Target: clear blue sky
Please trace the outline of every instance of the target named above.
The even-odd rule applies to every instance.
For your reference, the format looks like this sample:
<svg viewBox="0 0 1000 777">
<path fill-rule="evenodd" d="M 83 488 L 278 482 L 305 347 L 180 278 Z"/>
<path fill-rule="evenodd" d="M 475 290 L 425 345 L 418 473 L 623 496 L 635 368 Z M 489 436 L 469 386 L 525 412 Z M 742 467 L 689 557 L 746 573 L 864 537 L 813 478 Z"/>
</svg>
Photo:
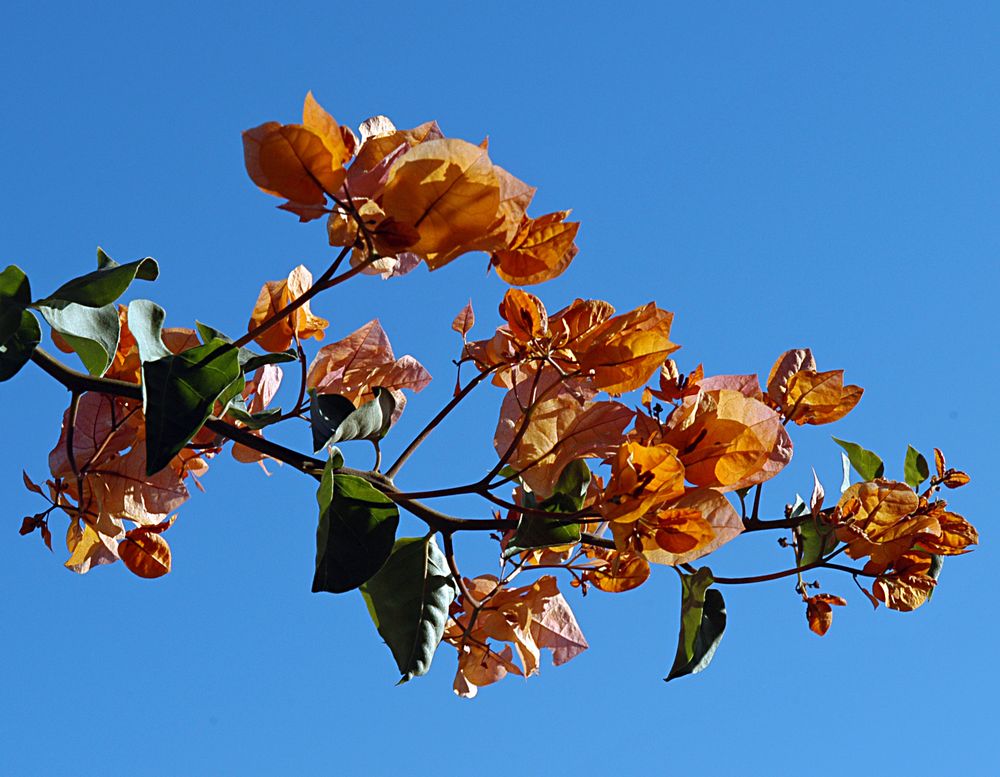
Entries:
<svg viewBox="0 0 1000 777">
<path fill-rule="evenodd" d="M 822 369 L 847 368 L 847 379 L 868 389 L 859 408 L 839 425 L 796 430 L 796 460 L 763 494 L 766 516 L 810 487 L 812 465 L 834 492 L 840 461 L 830 433 L 881 451 L 898 477 L 905 446 L 939 447 L 974 479 L 951 503 L 981 530 L 982 547 L 946 565 L 935 600 L 912 615 L 873 611 L 849 580 L 826 575 L 826 589 L 851 601 L 823 640 L 810 633 L 789 581 L 725 590 L 731 623 L 713 665 L 702 675 L 663 684 L 676 641 L 678 585 L 668 569 L 631 595 L 569 594 L 592 649 L 528 681 L 511 677 L 468 702 L 451 695 L 454 653 L 443 648 L 428 676 L 403 686 L 358 597 L 310 594 L 315 518 L 314 484 L 287 468 L 269 478 L 221 457 L 170 533 L 175 572 L 156 582 L 131 577 L 120 565 L 75 577 L 33 537 L 18 537 L 20 518 L 39 509 L 20 483 L 20 468 L 42 479 L 67 397 L 33 367 L 0 388 L 4 411 L 0 474 L 5 518 L 0 537 L 0 773 L 5 775 L 454 774 L 510 768 L 523 775 L 609 772 L 792 775 L 875 773 L 995 774 L 996 622 L 995 393 L 999 378 L 995 311 L 1000 243 L 1000 7 L 988 2 L 697 3 L 386 3 L 6 3 L 3 15 L 0 264 L 19 263 L 40 291 L 91 267 L 96 244 L 123 261 L 151 254 L 161 262 L 162 280 L 144 292 L 165 306 L 173 326 L 204 319 L 229 332 L 244 326 L 262 281 L 282 277 L 300 261 L 320 272 L 329 256 L 321 225 L 301 226 L 245 178 L 239 132 L 265 120 L 295 121 L 307 89 L 345 124 L 385 112 L 403 127 L 436 118 L 448 134 L 477 142 L 488 134 L 493 160 L 540 188 L 533 213 L 571 207 L 582 222 L 579 257 L 567 275 L 537 289 L 553 310 L 578 295 L 605 298 L 623 310 L 653 299 L 674 313 L 681 368 L 704 362 L 708 372 L 764 372 L 786 347 L 811 346 Z M 437 379 L 408 406 L 394 439 L 405 440 L 450 394 L 457 341 L 449 322 L 471 296 L 479 316 L 476 337 L 491 333 L 503 284 L 484 273 L 485 257 L 468 256 L 432 276 L 423 269 L 390 284 L 367 278 L 315 306 L 339 338 L 377 314 L 399 353 L 414 353 Z M 464 481 L 492 462 L 490 440 L 501 395 L 486 390 L 415 457 L 401 482 L 436 487 Z M 711 559 L 719 574 L 750 574 L 782 568 L 788 558 L 768 538 L 740 541 Z M 461 545 L 466 574 L 491 571 L 484 540 Z"/>
</svg>

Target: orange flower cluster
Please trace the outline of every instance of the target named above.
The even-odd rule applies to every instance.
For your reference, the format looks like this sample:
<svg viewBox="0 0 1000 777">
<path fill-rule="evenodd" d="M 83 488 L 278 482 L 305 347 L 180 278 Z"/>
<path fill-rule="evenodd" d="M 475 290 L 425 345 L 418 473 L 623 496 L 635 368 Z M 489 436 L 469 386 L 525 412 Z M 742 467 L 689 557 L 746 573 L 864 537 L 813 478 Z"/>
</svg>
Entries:
<svg viewBox="0 0 1000 777">
<path fill-rule="evenodd" d="M 464 581 L 470 600 L 463 597 L 452 604 L 451 617 L 445 629 L 443 640 L 457 648 L 459 653 L 458 668 L 453 687 L 457 695 L 475 697 L 478 688 L 498 681 L 508 674 L 530 676 L 538 671 L 541 648 L 550 648 L 555 666 L 565 663 L 589 647 L 567 602 L 559 591 L 554 576 L 541 576 L 532 585 L 506 590 L 495 577 L 487 575 Z M 498 652 L 490 643 L 490 639 L 510 643 Z M 515 651 L 520 664 L 513 662 Z"/>
<path fill-rule="evenodd" d="M 874 599 L 882 602 L 892 609 L 910 611 L 924 603 L 936 584 L 933 557 L 964 554 L 978 542 L 978 532 L 963 517 L 948 510 L 945 500 L 931 498 L 939 487 L 957 488 L 970 481 L 965 473 L 945 468 L 943 456 L 936 450 L 937 474 L 924 494 L 918 495 L 908 484 L 881 479 L 853 485 L 843 493 L 833 514 L 837 538 L 846 544 L 846 554 L 855 559 L 868 558 L 863 571 L 876 576 L 872 589 Z"/>
<path fill-rule="evenodd" d="M 469 251 L 486 251 L 503 280 L 518 285 L 534 284 L 560 275 L 578 252 L 574 243 L 579 224 L 565 221 L 570 211 L 560 211 L 532 219 L 526 212 L 536 190 L 490 161 L 485 140 L 480 146 L 444 136 L 434 121 L 409 130 L 399 130 L 383 115 L 366 120 L 357 133 L 337 123 L 310 94 L 306 96 L 301 124 L 268 122 L 243 133 L 245 164 L 250 177 L 263 191 L 288 200 L 281 206 L 306 221 L 326 215 L 331 246 L 355 246 L 352 263 L 387 277 L 403 274 L 423 260 L 433 271 Z"/>
</svg>

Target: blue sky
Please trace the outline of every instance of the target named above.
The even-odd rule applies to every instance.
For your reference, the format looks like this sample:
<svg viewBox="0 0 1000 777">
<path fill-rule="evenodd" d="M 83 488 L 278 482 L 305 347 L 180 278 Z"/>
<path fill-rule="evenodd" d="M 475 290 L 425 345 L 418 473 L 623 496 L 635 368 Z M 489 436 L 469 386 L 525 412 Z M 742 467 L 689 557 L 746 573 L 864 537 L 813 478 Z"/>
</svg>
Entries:
<svg viewBox="0 0 1000 777">
<path fill-rule="evenodd" d="M 867 391 L 858 409 L 836 426 L 795 429 L 796 459 L 764 492 L 765 516 L 811 487 L 811 466 L 834 492 L 840 469 L 831 433 L 881 452 L 898 478 L 906 445 L 939 447 L 974 479 L 950 503 L 980 528 L 982 547 L 947 564 L 933 602 L 913 614 L 873 611 L 849 579 L 825 575 L 826 589 L 850 600 L 822 640 L 810 633 L 790 582 L 725 589 L 730 625 L 712 667 L 698 676 L 663 684 L 674 651 L 679 594 L 674 574 L 662 568 L 644 588 L 624 596 L 568 594 L 592 648 L 568 665 L 484 689 L 472 703 L 451 695 L 454 656 L 443 648 L 428 676 L 396 689 L 396 670 L 357 597 L 309 594 L 315 525 L 314 485 L 287 468 L 268 477 L 221 456 L 170 532 L 175 572 L 160 581 L 139 581 L 119 566 L 75 577 L 34 538 L 18 537 L 20 518 L 39 509 L 20 483 L 21 468 L 42 479 L 68 397 L 32 367 L 1 388 L 5 411 L 0 467 L 7 526 L 1 533 L 0 774 L 123 773 L 147 775 L 464 773 L 507 766 L 525 775 L 630 769 L 650 773 L 840 774 L 886 770 L 992 775 L 997 628 L 993 619 L 995 389 L 999 376 L 994 313 L 1000 228 L 1000 11 L 994 3 L 618 3 L 403 4 L 390 3 L 6 4 L 0 53 L 3 167 L 0 267 L 17 262 L 40 291 L 91 268 L 97 244 L 121 261 L 151 254 L 161 262 L 162 279 L 141 292 L 165 306 L 172 326 L 203 319 L 231 333 L 244 326 L 260 286 L 302 262 L 319 273 L 330 257 L 321 225 L 299 225 L 252 185 L 243 170 L 239 131 L 267 120 L 294 121 L 308 89 L 344 124 L 385 112 L 402 127 L 437 118 L 447 134 L 476 142 L 489 135 L 492 159 L 539 188 L 532 213 L 574 207 L 581 253 L 565 276 L 535 289 L 553 311 L 577 296 L 604 298 L 623 311 L 653 299 L 674 313 L 681 368 L 704 362 L 707 372 L 763 372 L 788 347 L 810 346 L 823 369 L 841 368 Z M 504 285 L 472 254 L 441 270 L 385 283 L 367 277 L 315 305 L 336 338 L 379 316 L 398 354 L 413 353 L 437 379 L 411 403 L 386 448 L 403 443 L 449 396 L 458 341 L 448 324 L 471 296 L 478 315 L 476 338 L 492 333 Z M 488 466 L 500 394 L 486 389 L 428 443 L 400 477 L 401 485 L 429 487 L 465 482 Z M 783 568 L 787 560 L 770 537 L 739 540 L 710 559 L 719 575 L 753 574 Z M 491 572 L 487 541 L 472 539 L 459 546 L 465 573 Z M 473 516 L 481 506 L 459 501 L 450 507 Z"/>
</svg>

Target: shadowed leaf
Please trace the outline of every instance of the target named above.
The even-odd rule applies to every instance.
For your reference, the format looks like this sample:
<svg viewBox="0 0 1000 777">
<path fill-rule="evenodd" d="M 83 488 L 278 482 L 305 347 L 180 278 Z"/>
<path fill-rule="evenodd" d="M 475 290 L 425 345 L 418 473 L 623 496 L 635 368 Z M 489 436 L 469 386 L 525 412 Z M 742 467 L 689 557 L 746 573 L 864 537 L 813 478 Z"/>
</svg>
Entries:
<svg viewBox="0 0 1000 777">
<path fill-rule="evenodd" d="M 361 590 L 373 621 L 394 656 L 401 675 L 401 683 L 427 672 L 444 631 L 449 608 L 456 595 L 456 587 L 448 569 L 445 557 L 431 538 L 404 538 L 397 541 L 388 560 L 379 572 L 362 586 Z"/>
<path fill-rule="evenodd" d="M 714 581 L 711 571 L 704 566 L 692 575 L 681 575 L 682 591 L 681 621 L 678 647 L 674 662 L 666 681 L 702 671 L 709 665 L 720 642 L 726 625 L 726 611 L 722 594 L 716 589 L 708 588 Z"/>
<path fill-rule="evenodd" d="M 339 454 L 328 461 L 317 494 L 320 511 L 317 533 L 317 548 L 316 565 L 312 588 L 312 592 L 342 593 L 356 588 L 371 578 L 384 564 L 392 549 L 399 518 L 398 509 L 390 500 L 358 476 L 332 474 Z"/>
</svg>

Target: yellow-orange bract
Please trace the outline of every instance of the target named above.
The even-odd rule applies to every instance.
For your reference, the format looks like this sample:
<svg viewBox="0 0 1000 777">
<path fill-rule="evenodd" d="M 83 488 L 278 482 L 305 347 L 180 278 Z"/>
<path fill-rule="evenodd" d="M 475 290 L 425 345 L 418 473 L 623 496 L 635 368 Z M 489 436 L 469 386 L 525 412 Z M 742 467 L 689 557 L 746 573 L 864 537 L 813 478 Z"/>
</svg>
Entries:
<svg viewBox="0 0 1000 777">
<path fill-rule="evenodd" d="M 865 573 L 877 575 L 872 587 L 873 595 L 892 609 L 912 610 L 924 602 L 937 581 L 930 574 L 932 555 L 958 555 L 966 552 L 979 541 L 977 532 L 963 517 L 947 510 L 942 500 L 929 501 L 926 495 L 918 496 L 907 484 L 878 479 L 852 486 L 842 494 L 835 513 L 837 522 L 836 537 L 847 544 L 846 553 L 854 559 L 869 557 L 864 569 Z"/>
<path fill-rule="evenodd" d="M 500 184 L 485 149 L 457 139 L 444 138 L 423 143 L 404 154 L 390 172 L 382 201 L 383 210 L 394 218 L 414 228 L 419 233 L 419 240 L 408 249 L 425 257 L 429 267 L 435 269 L 471 250 L 489 250 L 499 245 L 501 241 L 489 239 L 489 233 L 500 217 Z"/>
<path fill-rule="evenodd" d="M 387 277 L 403 274 L 423 259 L 433 271 L 469 251 L 490 252 L 492 264 L 506 281 L 521 284 L 539 283 L 563 273 L 577 252 L 574 240 L 579 224 L 566 222 L 567 210 L 531 219 L 526 212 L 536 190 L 489 160 L 486 142 L 478 145 L 445 136 L 432 121 L 410 130 L 398 130 L 385 115 L 368 119 L 359 127 L 360 139 L 321 108 L 309 93 L 305 101 L 302 125 L 269 122 L 244 132 L 245 164 L 252 179 L 264 192 L 288 199 L 281 207 L 307 221 L 327 214 L 330 245 L 353 247 L 352 264 Z"/>
<path fill-rule="evenodd" d="M 492 260 L 499 276 L 510 284 L 529 285 L 556 277 L 567 268 L 577 252 L 574 242 L 580 223 L 565 221 L 571 211 L 561 211 L 536 218 L 525 218 L 508 247 L 493 252 Z"/>
<path fill-rule="evenodd" d="M 667 356 L 679 347 L 668 340 L 672 315 L 651 303 L 619 316 L 613 316 L 614 308 L 606 302 L 578 300 L 552 316 L 547 315 L 544 305 L 536 296 L 514 289 L 505 295 L 499 310 L 509 324 L 499 329 L 493 339 L 469 343 L 465 352 L 483 369 L 499 367 L 495 382 L 510 387 L 539 369 L 554 366 L 564 375 L 585 378 L 589 388 L 615 395 L 639 388 L 660 368 Z"/>
<path fill-rule="evenodd" d="M 311 338 L 322 340 L 329 322 L 311 313 L 309 303 L 306 302 L 256 337 L 254 341 L 267 351 L 276 352 L 288 349 L 293 341 Z M 312 285 L 312 275 L 304 266 L 298 265 L 284 281 L 269 281 L 262 288 L 248 324 L 248 331 L 254 329 L 270 319 L 304 294 Z"/>
<path fill-rule="evenodd" d="M 843 384 L 843 370 L 818 372 L 810 349 L 796 349 L 784 353 L 776 361 L 771 370 L 767 385 L 769 399 L 775 407 L 781 410 L 787 420 L 799 425 L 808 424 L 816 425 L 830 423 L 843 417 L 857 405 L 864 391 L 860 386 Z"/>
<path fill-rule="evenodd" d="M 602 514 L 607 520 L 626 523 L 636 521 L 659 506 L 682 496 L 684 492 L 684 468 L 676 454 L 676 449 L 669 445 L 646 446 L 632 441 L 620 446 L 612 463 L 611 478 L 604 492 L 600 507 Z"/>
<path fill-rule="evenodd" d="M 697 485 L 733 490 L 756 484 L 772 477 L 791 457 L 791 447 L 778 415 L 759 400 L 732 389 L 720 388 L 701 392 L 684 400 L 680 408 L 672 415 L 660 433 L 660 439 L 675 446 L 684 465 L 688 481 Z"/>
<path fill-rule="evenodd" d="M 295 205 L 320 205 L 325 202 L 326 196 L 336 194 L 343 184 L 346 176 L 344 165 L 352 156 L 353 134 L 346 136 L 335 120 L 315 101 L 310 92 L 305 99 L 302 124 L 283 125 L 276 122 L 269 122 L 244 132 L 244 153 L 246 168 L 252 180 L 265 192 L 285 198 Z"/>
</svg>

